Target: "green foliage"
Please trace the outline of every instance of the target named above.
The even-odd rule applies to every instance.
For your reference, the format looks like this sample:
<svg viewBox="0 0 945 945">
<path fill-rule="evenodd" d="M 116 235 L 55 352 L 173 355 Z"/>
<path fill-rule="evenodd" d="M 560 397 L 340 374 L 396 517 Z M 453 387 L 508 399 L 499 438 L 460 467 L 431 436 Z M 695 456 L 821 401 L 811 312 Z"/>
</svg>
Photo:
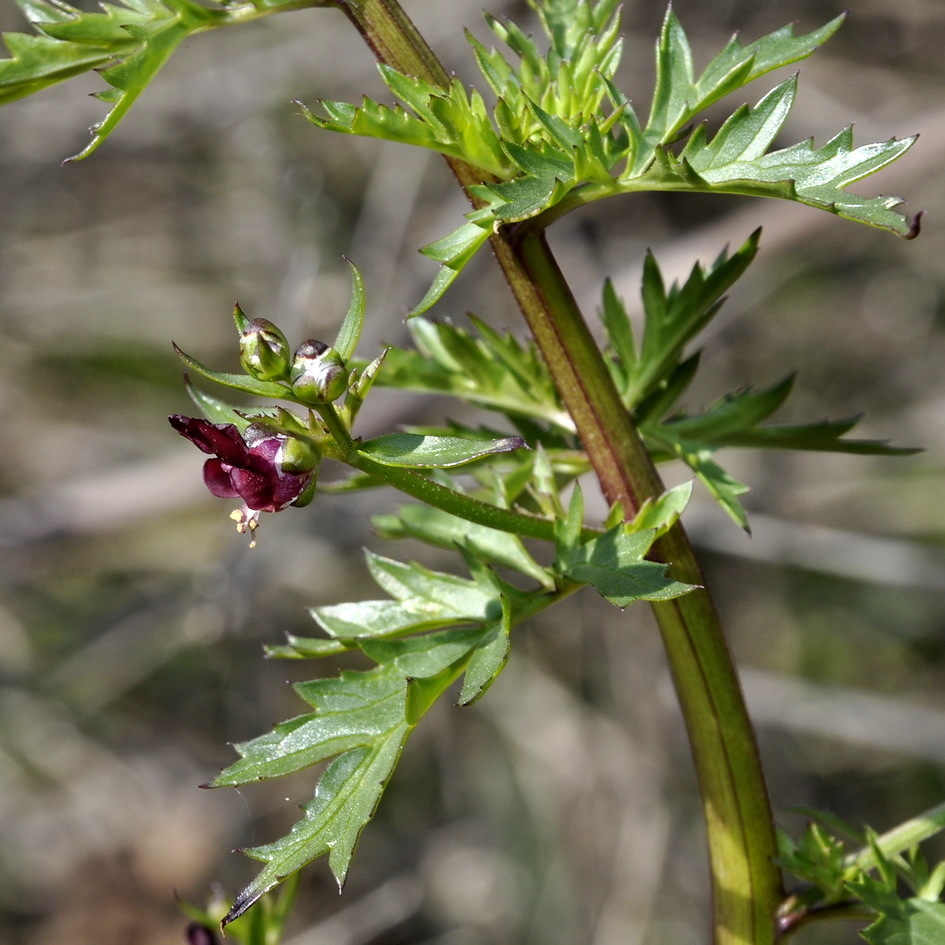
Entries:
<svg viewBox="0 0 945 945">
<path fill-rule="evenodd" d="M 860 934 L 871 945 L 937 945 L 945 932 L 945 903 L 940 901 L 945 882 L 945 862 L 930 868 L 917 844 L 941 830 L 943 825 L 942 809 L 936 809 L 880 837 L 870 830 L 858 831 L 834 817 L 817 814 L 797 842 L 782 832 L 779 837 L 780 862 L 786 871 L 808 884 L 787 900 L 781 918 L 782 931 L 791 931 L 809 916 L 818 915 L 829 917 L 832 913 L 859 918 L 870 923 Z M 861 849 L 850 854 L 845 850 L 848 842 L 856 843 Z"/>
<path fill-rule="evenodd" d="M 0 104 L 24 97 L 63 80 L 95 70 L 110 86 L 96 96 L 112 106 L 106 118 L 93 127 L 90 143 L 69 160 L 86 158 L 107 138 L 186 37 L 225 25 L 252 20 L 275 12 L 329 4 L 329 0 L 228 0 L 220 8 L 206 6 L 194 0 L 121 0 L 120 4 L 101 3 L 101 12 L 84 12 L 61 0 L 15 0 L 36 31 L 36 35 L 9 31 L 2 36 L 11 58 L 0 60 Z"/>
<path fill-rule="evenodd" d="M 413 349 L 391 348 L 378 381 L 383 385 L 404 389 L 451 395 L 510 417 L 543 421 L 563 431 L 573 432 L 573 422 L 561 405 L 553 384 L 533 344 L 519 341 L 510 334 L 497 331 L 475 316 L 469 316 L 476 333 L 451 324 L 436 323 L 420 318 L 411 320 L 408 325 L 414 345 Z"/>
<path fill-rule="evenodd" d="M 355 648 L 377 664 L 374 669 L 296 684 L 296 691 L 314 710 L 275 726 L 272 732 L 235 746 L 241 758 L 222 772 L 209 786 L 232 786 L 291 774 L 334 758 L 319 779 L 313 800 L 303 807 L 303 817 L 284 838 L 243 851 L 266 864 L 254 881 L 238 896 L 224 921 L 233 921 L 279 881 L 324 853 L 339 884 L 343 884 L 358 838 L 374 812 L 409 735 L 423 714 L 463 676 L 456 702 L 464 706 L 476 701 L 497 677 L 508 660 L 511 628 L 587 584 L 622 608 L 637 599 L 662 600 L 687 592 L 689 587 L 667 578 L 664 565 L 644 560 L 658 531 L 678 514 L 679 501 L 670 501 L 648 514 L 657 524 L 642 530 L 624 524 L 592 538 L 583 527 L 579 500 L 559 533 L 557 562 L 552 570 L 539 565 L 515 536 L 474 526 L 444 512 L 407 506 L 397 516 L 385 516 L 381 523 L 389 536 L 414 537 L 461 549 L 472 577 L 465 578 L 367 552 L 368 570 L 389 598 L 315 607 L 311 614 L 328 639 L 290 637 L 286 645 L 269 651 L 283 658 L 316 658 Z M 509 567 L 535 580 L 537 587 L 526 591 L 501 579 L 491 565 Z"/>
<path fill-rule="evenodd" d="M 871 945 L 937 945 L 945 940 L 945 903 L 937 902 L 930 902 L 920 899 L 910 899 L 902 902 L 896 911 L 886 913 L 871 926 L 862 933 L 862 937 Z"/>
<path fill-rule="evenodd" d="M 658 461 L 679 460 L 685 463 L 739 526 L 748 529 L 748 517 L 740 500 L 749 488 L 730 475 L 714 458 L 720 450 L 732 448 L 791 449 L 879 455 L 902 455 L 915 452 L 879 441 L 847 438 L 858 418 L 819 421 L 805 424 L 774 424 L 767 422 L 787 401 L 795 380 L 793 375 L 761 390 L 746 388 L 730 392 L 697 413 L 684 411 L 680 405 L 699 368 L 699 352 L 689 353 L 689 347 L 720 310 L 728 290 L 746 270 L 757 253 L 761 231 L 755 231 L 735 253 L 724 251 L 708 266 L 696 263 L 685 282 L 667 285 L 651 252 L 645 258 L 641 294 L 643 322 L 639 331 L 611 283 L 605 283 L 599 315 L 605 331 L 607 364 L 624 404 L 634 416 L 651 454 Z M 532 344 L 520 342 L 471 316 L 474 331 L 417 317 L 409 323 L 416 349 L 391 349 L 378 381 L 386 386 L 452 395 L 512 419 L 529 444 L 543 446 L 554 475 L 567 482 L 589 469 L 568 417 Z M 521 468 L 523 479 L 537 475 L 531 460 Z"/>
<path fill-rule="evenodd" d="M 486 456 L 519 448 L 524 444 L 519 437 L 507 437 L 499 439 L 486 439 L 468 436 L 449 436 L 427 435 L 403 432 L 386 434 L 360 444 L 357 451 L 384 465 L 408 468 L 449 468 L 466 464 Z"/>
<path fill-rule="evenodd" d="M 613 84 L 622 49 L 614 0 L 560 0 L 535 5 L 548 40 L 547 50 L 513 24 L 486 17 L 490 27 L 509 55 L 469 37 L 478 65 L 495 101 L 491 117 L 478 91 L 466 92 L 456 79 L 445 89 L 381 68 L 386 85 L 406 107 L 389 107 L 366 98 L 360 106 L 324 101 L 322 118 L 307 110 L 310 120 L 323 128 L 426 147 L 478 168 L 484 182 L 471 190 L 481 204 L 454 233 L 425 247 L 422 252 L 442 265 L 436 280 L 412 314 L 420 314 L 432 306 L 497 227 L 534 219 L 540 227 L 576 206 L 608 196 L 651 190 L 689 191 L 767 196 L 796 201 L 909 237 L 917 233 L 917 221 L 908 222 L 897 210 L 898 198 L 857 196 L 845 188 L 877 171 L 909 149 L 914 137 L 854 148 L 850 126 L 818 149 L 809 141 L 770 151 L 790 112 L 796 96 L 796 77 L 783 82 L 753 107 L 740 106 L 711 138 L 699 117 L 711 105 L 768 72 L 807 57 L 838 29 L 842 18 L 800 37 L 788 26 L 743 46 L 736 36 L 697 76 L 688 39 L 672 9 L 667 13 L 656 51 L 656 86 L 647 123 L 641 124 L 626 95 Z"/>
</svg>

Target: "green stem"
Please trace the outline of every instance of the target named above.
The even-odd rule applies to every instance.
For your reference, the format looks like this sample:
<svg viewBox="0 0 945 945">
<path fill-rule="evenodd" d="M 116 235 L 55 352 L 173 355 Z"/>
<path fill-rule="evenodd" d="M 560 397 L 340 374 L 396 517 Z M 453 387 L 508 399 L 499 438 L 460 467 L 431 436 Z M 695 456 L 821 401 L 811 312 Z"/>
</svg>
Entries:
<svg viewBox="0 0 945 945">
<path fill-rule="evenodd" d="M 427 504 L 474 523 L 526 537 L 555 541 L 555 523 L 551 520 L 494 505 L 449 488 L 410 469 L 381 463 L 358 451 L 357 445 L 332 403 L 313 406 L 324 422 L 334 441 L 332 457 L 353 467 Z M 588 538 L 601 533 L 587 528 L 583 534 Z"/>
<path fill-rule="evenodd" d="M 332 403 L 314 405 L 315 410 L 319 413 L 334 441 L 334 446 L 337 452 L 336 458 L 345 462 L 355 449 L 355 444 L 346 425 L 340 417 L 336 409 Z"/>
<path fill-rule="evenodd" d="M 653 605 L 690 739 L 704 807 L 714 893 L 714 942 L 718 945 L 773 945 L 776 936 L 775 917 L 782 894 L 771 811 L 752 727 L 717 613 L 708 592 L 702 588 L 679 599 Z M 513 293 L 574 422 L 608 502 L 620 501 L 628 519 L 646 499 L 658 496 L 665 490 L 568 286 L 541 232 L 527 226 L 495 233 L 491 244 Z M 348 0 L 341 5 L 383 62 L 399 70 L 444 85 L 447 73 L 394 0 Z M 678 580 L 705 585 L 691 545 L 681 525 L 675 526 L 656 546 L 658 556 L 671 564 L 671 572 Z M 481 181 L 477 171 L 457 160 L 447 159 L 464 190 Z"/>
<path fill-rule="evenodd" d="M 477 524 L 526 537 L 554 541 L 554 521 L 494 505 L 456 491 L 409 469 L 382 464 L 361 453 L 355 451 L 345 460 L 348 464 L 389 485 L 427 504 Z M 589 529 L 587 538 L 600 533 Z"/>
<path fill-rule="evenodd" d="M 945 830 L 945 803 L 934 807 L 875 838 L 875 848 L 868 845 L 861 850 L 846 857 L 846 865 L 853 865 L 862 870 L 867 871 L 877 867 L 876 848 L 885 856 L 891 857 L 904 852 Z"/>
</svg>

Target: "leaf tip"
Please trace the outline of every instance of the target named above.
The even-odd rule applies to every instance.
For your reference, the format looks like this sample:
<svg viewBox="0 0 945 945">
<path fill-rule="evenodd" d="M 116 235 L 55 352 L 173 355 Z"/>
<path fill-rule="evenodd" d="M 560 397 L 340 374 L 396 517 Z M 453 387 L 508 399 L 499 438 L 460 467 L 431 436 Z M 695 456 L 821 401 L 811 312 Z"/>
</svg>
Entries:
<svg viewBox="0 0 945 945">
<path fill-rule="evenodd" d="M 915 214 L 910 222 L 908 232 L 903 235 L 903 239 L 910 240 L 914 239 L 920 235 L 921 229 L 921 221 L 926 211 L 922 210 Z"/>
</svg>

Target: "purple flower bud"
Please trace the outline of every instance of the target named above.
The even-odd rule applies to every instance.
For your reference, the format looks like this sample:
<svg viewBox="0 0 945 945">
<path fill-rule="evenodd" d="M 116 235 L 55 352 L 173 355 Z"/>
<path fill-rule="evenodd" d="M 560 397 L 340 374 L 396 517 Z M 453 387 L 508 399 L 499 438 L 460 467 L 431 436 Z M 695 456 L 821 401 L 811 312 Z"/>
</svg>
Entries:
<svg viewBox="0 0 945 945">
<path fill-rule="evenodd" d="M 213 495 L 223 498 L 240 498 L 245 502 L 244 511 L 235 513 L 239 531 L 254 531 L 258 524 L 258 512 L 279 512 L 300 497 L 313 476 L 319 459 L 315 445 L 307 454 L 308 462 L 300 460 L 300 450 L 294 447 L 289 450 L 288 469 L 283 463 L 286 447 L 294 438 L 263 423 L 253 424 L 247 428 L 245 439 L 234 424 L 214 424 L 202 419 L 173 415 L 169 420 L 174 429 L 212 457 L 205 462 L 203 472 L 205 484 Z"/>
<path fill-rule="evenodd" d="M 340 355 L 335 349 L 319 341 L 309 340 L 302 343 L 296 351 L 290 375 L 293 390 L 302 402 L 315 405 L 333 402 L 343 394 L 348 385 L 348 372 Z"/>
</svg>

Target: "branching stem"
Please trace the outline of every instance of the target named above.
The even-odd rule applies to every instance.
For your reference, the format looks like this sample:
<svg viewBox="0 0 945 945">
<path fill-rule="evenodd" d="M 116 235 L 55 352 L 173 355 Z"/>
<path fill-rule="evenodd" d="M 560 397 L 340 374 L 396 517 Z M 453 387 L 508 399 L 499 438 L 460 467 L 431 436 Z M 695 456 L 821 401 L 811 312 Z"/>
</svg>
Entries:
<svg viewBox="0 0 945 945">
<path fill-rule="evenodd" d="M 717 613 L 707 590 L 701 589 L 675 600 L 653 604 L 691 743 L 703 801 L 713 884 L 715 945 L 773 945 L 776 939 L 775 915 L 782 895 L 771 811 L 752 727 Z M 619 501 L 629 519 L 646 499 L 660 495 L 665 489 L 613 382 L 594 339 L 540 230 L 526 225 L 516 230 L 502 229 L 492 237 L 493 250 L 576 427 L 608 502 Z M 395 0 L 343 0 L 339 4 L 382 61 L 400 71 L 445 86 L 448 75 Z M 658 558 L 669 563 L 675 579 L 705 586 L 695 555 L 682 526 L 678 524 L 655 547 Z M 450 158 L 448 162 L 465 190 L 481 181 L 481 175 L 469 166 Z"/>
</svg>

